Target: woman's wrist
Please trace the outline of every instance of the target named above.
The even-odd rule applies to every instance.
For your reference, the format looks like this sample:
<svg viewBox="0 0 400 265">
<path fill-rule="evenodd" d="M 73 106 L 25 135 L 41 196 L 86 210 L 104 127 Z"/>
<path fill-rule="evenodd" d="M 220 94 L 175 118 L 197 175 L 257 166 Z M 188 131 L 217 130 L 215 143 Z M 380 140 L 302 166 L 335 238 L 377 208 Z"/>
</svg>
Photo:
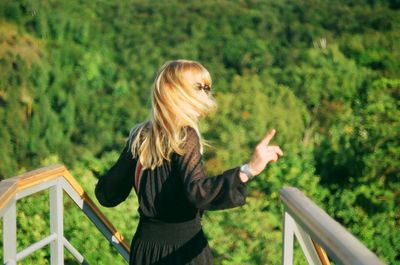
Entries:
<svg viewBox="0 0 400 265">
<path fill-rule="evenodd" d="M 256 173 L 254 169 L 255 168 L 254 165 L 253 166 L 251 159 L 248 163 L 249 170 L 250 170 L 253 176 L 254 177 L 258 175 L 260 173 Z"/>
<path fill-rule="evenodd" d="M 239 173 L 239 177 L 242 182 L 245 183 L 249 180 L 249 177 L 244 173 L 240 171 Z"/>
<path fill-rule="evenodd" d="M 241 182 L 246 182 L 253 178 L 255 175 L 253 170 L 250 165 L 250 162 L 243 164 L 240 168 L 240 179 L 243 181 Z"/>
</svg>

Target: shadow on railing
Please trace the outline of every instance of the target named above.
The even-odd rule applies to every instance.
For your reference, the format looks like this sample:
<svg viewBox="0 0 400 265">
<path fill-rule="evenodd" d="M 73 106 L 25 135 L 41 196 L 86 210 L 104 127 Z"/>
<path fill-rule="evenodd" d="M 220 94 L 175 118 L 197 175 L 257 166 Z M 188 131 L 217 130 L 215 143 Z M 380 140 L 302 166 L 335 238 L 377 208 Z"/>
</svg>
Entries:
<svg viewBox="0 0 400 265">
<path fill-rule="evenodd" d="M 83 256 L 72 245 L 64 236 L 63 231 L 63 192 L 64 190 L 75 203 L 87 216 L 123 257 L 127 261 L 129 261 L 129 245 L 115 228 L 88 196 L 79 184 L 63 165 L 52 165 L 11 178 L 4 180 L 0 182 L 0 218 L 3 218 L 3 236 L 4 264 L 10 265 L 15 264 L 33 252 L 50 244 L 51 264 L 64 264 L 64 247 L 82 264 L 87 264 Z M 19 199 L 49 188 L 50 198 L 50 235 L 35 243 L 21 251 L 17 253 L 16 230 L 16 203 Z"/>
<path fill-rule="evenodd" d="M 384 264 L 376 255 L 367 248 L 356 238 L 320 208 L 300 191 L 295 188 L 290 187 L 280 190 L 280 197 L 285 206 L 284 220 L 283 247 L 282 265 L 293 265 L 293 243 L 295 234 L 309 264 L 322 264 L 320 265 L 330 264 L 328 256 L 337 264 L 361 265 Z"/>
</svg>

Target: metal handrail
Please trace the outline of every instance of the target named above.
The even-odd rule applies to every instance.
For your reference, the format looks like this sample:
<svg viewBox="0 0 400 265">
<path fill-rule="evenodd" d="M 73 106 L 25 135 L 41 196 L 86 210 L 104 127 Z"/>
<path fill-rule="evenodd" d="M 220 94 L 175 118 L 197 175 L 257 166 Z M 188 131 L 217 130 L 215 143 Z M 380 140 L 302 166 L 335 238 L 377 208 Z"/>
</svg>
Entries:
<svg viewBox="0 0 400 265">
<path fill-rule="evenodd" d="M 355 265 L 360 264 L 367 265 L 384 264 L 377 256 L 366 247 L 354 236 L 300 191 L 296 188 L 288 187 L 280 190 L 280 197 L 285 206 L 285 218 L 293 219 L 295 223 L 327 252 L 328 256 L 334 260 L 338 264 L 348 264 Z M 284 241 L 287 236 L 290 242 L 290 236 L 284 234 Z M 292 258 L 286 257 L 287 261 Z M 285 227 L 285 232 L 288 231 Z M 290 252 L 289 250 L 286 254 Z M 285 249 L 284 254 L 285 257 Z"/>
<path fill-rule="evenodd" d="M 96 226 L 107 239 L 117 250 L 123 257 L 127 261 L 129 261 L 129 243 L 122 236 L 94 203 L 80 185 L 64 166 L 65 165 L 57 164 L 35 170 L 4 180 L 0 182 L 0 218 L 3 218 L 3 232 L 4 264 L 16 264 L 18 260 L 22 259 L 34 251 L 51 243 L 52 252 L 51 257 L 52 264 L 63 264 L 63 248 L 65 247 L 83 264 L 88 264 L 82 256 L 70 243 L 63 235 L 63 205 L 62 196 L 64 190 Z M 51 235 L 32 245 L 18 253 L 16 250 L 16 201 L 24 197 L 45 189 L 50 189 L 50 217 Z"/>
</svg>

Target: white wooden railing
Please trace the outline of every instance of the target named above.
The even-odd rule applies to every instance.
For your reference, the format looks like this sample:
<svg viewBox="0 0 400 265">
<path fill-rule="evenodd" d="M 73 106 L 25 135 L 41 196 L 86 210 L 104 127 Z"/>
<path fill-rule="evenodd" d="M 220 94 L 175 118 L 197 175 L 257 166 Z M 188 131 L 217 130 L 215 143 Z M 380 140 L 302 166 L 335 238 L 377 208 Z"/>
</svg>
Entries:
<svg viewBox="0 0 400 265">
<path fill-rule="evenodd" d="M 88 264 L 81 253 L 64 237 L 63 230 L 63 192 L 66 192 L 76 204 L 87 216 L 122 256 L 127 261 L 129 261 L 129 245 L 88 196 L 77 182 L 63 165 L 52 165 L 11 178 L 4 180 L 0 182 L 0 218 L 3 218 L 3 254 L 4 264 L 13 265 L 35 251 L 44 247 L 50 244 L 51 264 L 56 265 L 64 264 L 64 247 L 82 264 Z M 17 231 L 16 212 L 16 202 L 22 198 L 49 188 L 50 201 L 50 234 L 41 240 L 18 252 L 16 238 Z"/>
<path fill-rule="evenodd" d="M 356 238 L 320 208 L 300 191 L 297 188 L 289 187 L 280 190 L 280 197 L 283 202 L 285 207 L 284 218 L 283 246 L 282 265 L 293 265 L 293 244 L 295 235 L 299 242 L 302 250 L 309 264 L 316 265 L 321 265 L 330 264 L 329 257 L 337 264 L 354 265 L 380 265 L 384 264 L 376 255 L 367 248 Z"/>
<path fill-rule="evenodd" d="M 87 216 L 128 263 L 129 259 L 129 245 L 121 235 L 87 195 L 82 188 L 63 165 L 52 165 L 17 176 L 0 182 L 0 218 L 3 218 L 3 254 L 4 264 L 13 265 L 35 251 L 50 244 L 51 264 L 64 264 L 64 247 L 82 264 L 88 264 L 81 253 L 63 236 L 63 192 L 69 195 L 75 203 Z M 296 188 L 289 187 L 281 190 L 280 197 L 285 206 L 284 221 L 282 265 L 293 265 L 293 246 L 295 235 L 309 264 L 318 265 L 330 264 L 329 257 L 337 264 L 362 265 L 379 265 L 384 264 L 377 256 L 368 249 L 357 239 Z M 19 199 L 49 188 L 50 198 L 50 235 L 17 253 L 16 230 L 16 204 Z"/>
</svg>

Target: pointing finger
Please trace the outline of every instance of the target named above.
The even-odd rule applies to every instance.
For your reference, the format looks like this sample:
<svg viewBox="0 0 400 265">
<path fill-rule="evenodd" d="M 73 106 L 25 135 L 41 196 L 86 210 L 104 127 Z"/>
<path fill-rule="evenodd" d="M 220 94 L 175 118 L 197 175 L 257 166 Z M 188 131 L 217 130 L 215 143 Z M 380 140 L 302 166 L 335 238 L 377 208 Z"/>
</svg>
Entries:
<svg viewBox="0 0 400 265">
<path fill-rule="evenodd" d="M 273 137 L 274 136 L 276 131 L 274 130 L 276 129 L 273 129 L 262 139 L 261 144 L 265 144 L 268 145 L 270 141 Z"/>
</svg>

